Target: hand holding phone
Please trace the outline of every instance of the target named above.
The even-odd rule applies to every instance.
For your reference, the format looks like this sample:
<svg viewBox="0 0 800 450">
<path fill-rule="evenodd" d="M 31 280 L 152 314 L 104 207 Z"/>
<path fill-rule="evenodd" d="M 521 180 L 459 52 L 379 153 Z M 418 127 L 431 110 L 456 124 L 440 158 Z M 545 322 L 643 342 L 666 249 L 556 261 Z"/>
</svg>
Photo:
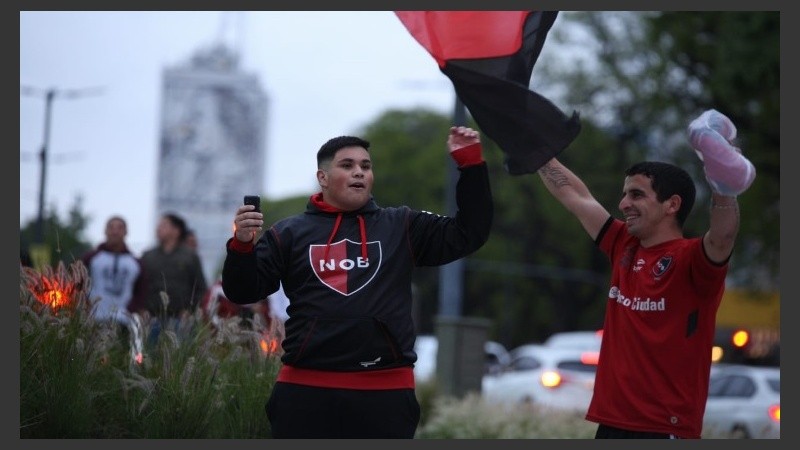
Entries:
<svg viewBox="0 0 800 450">
<path fill-rule="evenodd" d="M 237 223 L 234 219 L 234 234 L 236 238 L 242 242 L 255 242 L 256 239 L 261 230 L 261 224 L 254 225 L 251 223 L 255 220 L 249 218 L 247 219 L 241 219 L 241 223 Z M 245 195 L 243 201 L 244 205 L 252 205 L 255 207 L 254 212 L 261 212 L 261 203 L 260 196 L 256 195 Z M 237 218 L 244 216 L 237 212 Z M 247 226 L 243 225 L 243 222 L 247 222 Z"/>
<path fill-rule="evenodd" d="M 245 195 L 244 198 L 244 204 L 247 205 L 251 205 L 255 206 L 254 212 L 261 212 L 261 203 L 260 196 L 256 195 Z"/>
</svg>

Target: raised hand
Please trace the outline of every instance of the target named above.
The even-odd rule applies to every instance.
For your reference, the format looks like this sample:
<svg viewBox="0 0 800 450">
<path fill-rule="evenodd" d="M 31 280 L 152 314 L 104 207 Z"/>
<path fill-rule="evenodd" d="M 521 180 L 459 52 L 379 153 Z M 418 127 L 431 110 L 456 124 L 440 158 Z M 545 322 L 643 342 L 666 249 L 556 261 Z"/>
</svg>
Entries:
<svg viewBox="0 0 800 450">
<path fill-rule="evenodd" d="M 736 128 L 729 118 L 715 110 L 711 109 L 706 111 L 690 123 L 688 130 L 690 143 L 703 163 L 706 177 L 714 192 L 727 196 L 735 196 L 739 195 L 749 188 L 756 176 L 755 168 L 751 162 L 741 154 L 741 150 L 730 142 L 736 137 Z"/>
<path fill-rule="evenodd" d="M 457 150 L 468 146 L 480 142 L 480 137 L 479 133 L 471 128 L 463 126 L 454 126 L 450 128 L 450 132 L 447 141 L 448 148 L 451 153 Z"/>
</svg>

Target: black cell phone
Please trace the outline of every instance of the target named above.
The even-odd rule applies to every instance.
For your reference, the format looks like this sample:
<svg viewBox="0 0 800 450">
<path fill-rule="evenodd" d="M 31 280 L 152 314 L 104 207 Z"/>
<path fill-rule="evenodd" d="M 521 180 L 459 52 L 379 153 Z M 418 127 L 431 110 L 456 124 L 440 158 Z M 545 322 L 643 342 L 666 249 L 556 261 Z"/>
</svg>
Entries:
<svg viewBox="0 0 800 450">
<path fill-rule="evenodd" d="M 261 212 L 261 203 L 260 196 L 256 195 L 245 195 L 244 198 L 244 204 L 247 205 L 254 205 L 255 207 L 255 212 Z"/>
</svg>

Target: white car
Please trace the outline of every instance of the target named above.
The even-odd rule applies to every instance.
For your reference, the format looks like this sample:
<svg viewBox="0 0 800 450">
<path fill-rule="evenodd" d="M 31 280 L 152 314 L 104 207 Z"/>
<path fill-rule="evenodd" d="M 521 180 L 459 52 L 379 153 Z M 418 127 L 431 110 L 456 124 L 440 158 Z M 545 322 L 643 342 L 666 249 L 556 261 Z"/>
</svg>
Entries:
<svg viewBox="0 0 800 450">
<path fill-rule="evenodd" d="M 709 438 L 780 439 L 780 367 L 752 366 L 733 364 L 713 366 L 710 378 L 709 389 L 704 418 L 703 436 Z"/>
<path fill-rule="evenodd" d="M 432 380 L 436 374 L 436 365 L 438 342 L 436 336 L 422 335 L 416 338 L 414 349 L 417 355 L 417 360 L 413 369 L 415 378 L 417 382 L 426 382 Z"/>
<path fill-rule="evenodd" d="M 438 341 L 436 336 L 432 335 L 420 335 L 416 337 L 414 349 L 417 354 L 417 360 L 414 366 L 414 374 L 416 382 L 425 382 L 430 381 L 436 377 L 436 366 L 438 346 Z M 510 355 L 503 345 L 494 341 L 485 341 L 484 347 L 485 373 L 499 373 L 510 361 Z"/>
<path fill-rule="evenodd" d="M 527 403 L 560 410 L 569 410 L 585 413 L 592 397 L 594 385 L 598 352 L 567 348 L 557 348 L 539 344 L 526 344 L 511 351 L 511 361 L 506 370 L 498 374 L 484 376 L 482 383 L 482 397 L 489 402 L 513 404 L 518 403 Z"/>
<path fill-rule="evenodd" d="M 595 351 L 599 352 L 602 338 L 602 329 L 593 331 L 578 331 L 558 332 L 553 334 L 545 340 L 544 345 L 553 347 L 566 348 L 573 348 L 585 350 Z"/>
</svg>

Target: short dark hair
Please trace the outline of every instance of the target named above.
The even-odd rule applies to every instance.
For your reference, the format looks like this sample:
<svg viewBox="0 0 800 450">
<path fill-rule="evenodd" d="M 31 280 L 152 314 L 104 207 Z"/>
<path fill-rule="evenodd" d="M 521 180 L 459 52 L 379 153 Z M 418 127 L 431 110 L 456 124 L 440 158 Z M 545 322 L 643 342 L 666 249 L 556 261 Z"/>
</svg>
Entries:
<svg viewBox="0 0 800 450">
<path fill-rule="evenodd" d="M 171 222 L 173 226 L 177 227 L 179 231 L 179 241 L 185 241 L 186 237 L 188 233 L 188 227 L 185 220 L 177 214 L 172 212 L 167 212 L 162 215 L 163 218 L 165 218 Z"/>
<path fill-rule="evenodd" d="M 695 184 L 691 177 L 684 169 L 669 163 L 652 161 L 638 162 L 625 171 L 625 176 L 630 176 L 638 174 L 644 175 L 650 179 L 652 188 L 656 194 L 658 201 L 663 202 L 673 195 L 681 196 L 682 202 L 676 217 L 678 223 L 682 228 L 695 203 L 696 193 L 696 189 Z"/>
<path fill-rule="evenodd" d="M 318 167 L 322 167 L 323 164 L 331 161 L 339 150 L 346 147 L 357 146 L 362 147 L 368 151 L 370 144 L 369 142 L 361 138 L 353 136 L 340 136 L 329 139 L 326 143 L 324 143 L 317 153 L 317 161 Z"/>
<path fill-rule="evenodd" d="M 126 221 L 122 216 L 118 215 L 114 215 L 110 217 L 109 217 L 106 222 L 106 226 L 107 226 L 113 221 L 120 221 L 127 230 L 127 223 Z"/>
</svg>

